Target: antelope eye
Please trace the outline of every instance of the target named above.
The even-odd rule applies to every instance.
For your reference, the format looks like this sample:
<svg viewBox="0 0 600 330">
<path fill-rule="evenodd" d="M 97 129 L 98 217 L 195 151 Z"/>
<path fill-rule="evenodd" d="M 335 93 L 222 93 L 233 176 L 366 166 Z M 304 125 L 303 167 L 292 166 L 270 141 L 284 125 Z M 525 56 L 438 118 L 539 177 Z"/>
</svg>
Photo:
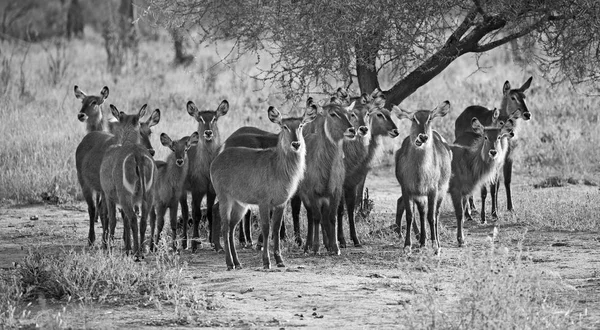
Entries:
<svg viewBox="0 0 600 330">
<path fill-rule="evenodd" d="M 289 131 L 290 131 L 289 127 L 286 125 L 284 125 L 283 128 Z"/>
<path fill-rule="evenodd" d="M 382 118 L 383 118 L 383 114 L 379 113 L 377 113 L 377 117 Z"/>
<path fill-rule="evenodd" d="M 500 126 L 504 126 L 505 122 L 504 124 L 504 121 L 501 121 L 499 122 Z"/>
<path fill-rule="evenodd" d="M 331 118 L 332 117 L 336 117 L 336 114 L 334 113 L 330 113 Z"/>
<path fill-rule="evenodd" d="M 488 140 L 488 137 L 486 136 L 483 138 L 486 140 Z"/>
</svg>

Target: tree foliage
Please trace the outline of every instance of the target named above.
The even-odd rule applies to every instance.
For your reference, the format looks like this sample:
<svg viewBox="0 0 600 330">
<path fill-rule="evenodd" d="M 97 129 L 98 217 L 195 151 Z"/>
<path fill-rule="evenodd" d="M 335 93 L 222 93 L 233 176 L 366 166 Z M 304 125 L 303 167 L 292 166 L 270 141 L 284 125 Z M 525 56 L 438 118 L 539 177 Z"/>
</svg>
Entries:
<svg viewBox="0 0 600 330">
<path fill-rule="evenodd" d="M 308 86 L 321 85 L 328 89 L 331 80 L 349 83 L 355 76 L 362 92 L 370 92 L 379 85 L 378 72 L 384 69 L 392 72 L 397 81 L 391 89 L 385 91 L 389 103 L 397 104 L 442 71 L 456 58 L 469 53 L 483 53 L 517 39 L 527 52 L 524 57 L 527 61 L 540 67 L 548 79 L 554 82 L 569 80 L 573 83 L 596 83 L 600 77 L 600 3 L 595 0 L 406 0 L 332 0 L 328 1 L 308 0 L 237 0 L 225 2 L 218 0 L 151 0 L 151 8 L 166 16 L 168 23 L 199 27 L 205 41 L 233 40 L 240 53 L 267 51 L 276 59 L 260 78 L 278 81 L 291 90 L 304 91 Z"/>
</svg>

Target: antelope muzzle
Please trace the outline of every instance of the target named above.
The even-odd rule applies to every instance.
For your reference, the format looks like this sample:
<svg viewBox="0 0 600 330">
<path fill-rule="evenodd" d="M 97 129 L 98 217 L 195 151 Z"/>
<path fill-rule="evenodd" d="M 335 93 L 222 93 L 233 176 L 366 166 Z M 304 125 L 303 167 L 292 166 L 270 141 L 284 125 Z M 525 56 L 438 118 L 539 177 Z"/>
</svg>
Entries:
<svg viewBox="0 0 600 330">
<path fill-rule="evenodd" d="M 360 126 L 359 129 L 359 135 L 364 137 L 365 136 L 368 134 L 368 129 L 369 131 L 368 127 L 364 126 Z"/>
<path fill-rule="evenodd" d="M 418 147 L 420 147 L 427 142 L 428 138 L 429 138 L 427 134 L 421 134 L 423 133 L 419 134 L 416 140 L 415 141 L 415 145 Z"/>
<path fill-rule="evenodd" d="M 151 149 L 148 149 L 148 151 L 152 157 L 155 155 L 155 150 L 153 148 L 149 148 Z"/>
<path fill-rule="evenodd" d="M 293 141 L 292 143 L 291 141 L 291 146 L 294 151 L 298 151 L 300 149 L 301 145 L 302 144 L 298 141 Z"/>
<path fill-rule="evenodd" d="M 87 118 L 87 115 L 84 113 L 79 113 L 77 117 L 80 122 L 84 122 Z"/>
<path fill-rule="evenodd" d="M 356 131 L 353 127 L 349 127 L 344 133 L 344 137 L 348 138 L 349 139 L 354 139 L 356 136 Z"/>
<path fill-rule="evenodd" d="M 203 135 L 206 141 L 212 141 L 213 137 L 213 131 L 211 130 L 205 130 Z"/>
<path fill-rule="evenodd" d="M 498 153 L 495 149 L 491 149 L 489 152 L 489 155 L 491 159 L 495 159 L 495 157 L 496 157 Z"/>
<path fill-rule="evenodd" d="M 399 131 L 397 129 L 393 129 L 389 131 L 388 130 L 388 134 L 391 138 L 395 138 L 395 137 L 399 136 Z"/>
<path fill-rule="evenodd" d="M 531 118 L 531 113 L 528 111 L 527 111 L 523 113 L 523 116 L 524 120 L 530 120 Z"/>
<path fill-rule="evenodd" d="M 184 163 L 184 159 L 176 159 L 176 164 L 178 167 L 182 167 Z"/>
</svg>

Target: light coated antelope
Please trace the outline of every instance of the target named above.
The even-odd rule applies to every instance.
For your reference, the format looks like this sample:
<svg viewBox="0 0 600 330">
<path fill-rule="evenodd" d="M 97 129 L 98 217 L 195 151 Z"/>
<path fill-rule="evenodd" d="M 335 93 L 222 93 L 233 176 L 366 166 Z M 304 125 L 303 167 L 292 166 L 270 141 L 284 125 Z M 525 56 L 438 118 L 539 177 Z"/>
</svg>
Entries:
<svg viewBox="0 0 600 330">
<path fill-rule="evenodd" d="M 455 138 L 457 138 L 465 132 L 472 131 L 471 124 L 471 120 L 474 116 L 485 126 L 494 126 L 497 121 L 506 122 L 509 117 L 517 118 L 521 118 L 526 121 L 531 119 L 532 116 L 525 102 L 525 96 L 524 92 L 530 87 L 532 80 L 531 76 L 522 86 L 516 89 L 512 89 L 509 81 L 506 81 L 503 86 L 501 104 L 499 109 L 500 113 L 496 119 L 493 116 L 494 111 L 481 106 L 469 106 L 457 117 L 455 124 Z M 507 153 L 503 168 L 504 182 L 507 198 L 507 209 L 512 212 L 513 208 L 510 184 L 512 180 L 512 164 L 513 166 L 512 151 L 516 145 L 512 142 L 509 142 Z M 497 218 L 497 196 L 499 188 L 499 174 L 498 178 L 491 183 L 492 211 L 492 217 Z M 485 199 L 488 191 L 483 186 L 482 191 L 482 211 L 481 209 L 482 222 L 485 222 Z M 470 200 L 470 208 L 475 209 L 472 198 Z M 518 121 L 514 121 L 515 126 Z"/>
<path fill-rule="evenodd" d="M 164 162 L 156 160 L 157 172 L 154 184 L 154 210 L 150 214 L 151 242 L 151 250 L 154 249 L 155 244 L 159 242 L 161 233 L 164 226 L 164 219 L 167 208 L 169 210 L 171 231 L 173 243 L 173 248 L 177 249 L 177 216 L 178 204 L 181 196 L 184 192 L 183 187 L 189 168 L 188 150 L 193 146 L 197 145 L 199 138 L 198 132 L 194 132 L 190 136 L 186 136 L 174 142 L 166 133 L 162 133 L 160 137 L 161 144 L 172 151 Z"/>
<path fill-rule="evenodd" d="M 302 118 L 287 118 L 283 119 L 279 111 L 273 107 L 269 107 L 268 112 L 269 119 L 281 127 L 276 148 L 256 149 L 241 147 L 234 147 L 226 148 L 213 160 L 210 170 L 212 181 L 219 200 L 220 217 L 222 224 L 221 233 L 224 239 L 226 262 L 228 270 L 241 267 L 237 254 L 233 238 L 234 228 L 248 209 L 248 205 L 258 205 L 261 221 L 262 234 L 264 238 L 264 246 L 262 254 L 264 268 L 270 268 L 269 245 L 270 219 L 269 212 L 273 210 L 274 253 L 277 266 L 281 267 L 285 266 L 281 255 L 280 246 L 279 228 L 285 204 L 296 191 L 298 185 L 304 175 L 306 163 L 306 148 L 302 132 L 303 126 L 314 119 L 316 114 L 308 108 Z"/>
<path fill-rule="evenodd" d="M 143 245 L 145 236 L 147 216 L 153 205 L 153 185 L 157 170 L 152 157 L 146 148 L 140 144 L 140 119 L 145 114 L 146 106 L 145 104 L 136 115 L 128 115 L 120 111 L 111 104 L 112 114 L 117 118 L 121 127 L 117 139 L 117 143 L 111 146 L 104 155 L 100 169 L 100 181 L 102 188 L 103 198 L 106 202 L 109 219 L 110 236 L 114 237 L 116 222 L 115 207 L 121 209 L 123 213 L 125 249 L 128 253 L 132 248 L 130 230 L 133 235 L 133 253 L 137 260 L 143 256 Z M 138 227 L 138 211 L 141 215 Z"/>
<path fill-rule="evenodd" d="M 446 142 L 432 127 L 432 121 L 437 117 L 443 117 L 451 110 L 449 101 L 445 101 L 433 110 L 420 110 L 413 112 L 406 111 L 394 106 L 393 111 L 399 119 L 407 119 L 412 121 L 410 135 L 405 138 L 400 149 L 395 154 L 395 169 L 396 177 L 402 189 L 402 195 L 398 200 L 398 204 L 403 203 L 406 211 L 406 235 L 404 247 L 405 252 L 410 253 L 411 247 L 410 229 L 413 221 L 412 204 L 416 204 L 420 217 L 421 228 L 420 239 L 420 246 L 424 247 L 426 242 L 425 217 L 429 223 L 432 246 L 435 254 L 439 253 L 441 249 L 438 230 L 439 209 L 448 188 L 451 172 L 451 161 L 452 157 L 451 150 Z"/>
<path fill-rule="evenodd" d="M 106 205 L 101 200 L 102 189 L 100 179 L 100 167 L 104 156 L 107 150 L 112 146 L 117 144 L 118 138 L 112 134 L 102 131 L 94 131 L 87 134 L 78 145 L 75 153 L 76 159 L 76 167 L 78 180 L 81 187 L 83 196 L 88 206 L 89 224 L 88 242 L 91 246 L 95 240 L 95 231 L 94 224 L 99 216 L 105 220 L 102 223 L 104 229 L 107 230 L 104 226 L 107 222 Z M 148 120 L 140 123 L 139 134 L 139 138 L 143 146 L 153 154 L 153 149 L 150 142 L 151 127 L 157 124 L 160 120 L 160 112 L 157 108 L 151 115 Z M 114 127 L 117 134 L 121 129 L 120 124 L 117 122 Z M 107 236 L 104 237 L 103 243 L 106 243 Z"/>
<path fill-rule="evenodd" d="M 212 162 L 218 154 L 221 148 L 220 135 L 218 127 L 218 119 L 226 114 L 229 110 L 229 104 L 227 100 L 223 100 L 219 105 L 216 110 L 208 110 L 200 111 L 192 101 L 187 102 L 187 111 L 198 123 L 199 142 L 196 146 L 189 149 L 188 154 L 190 164 L 188 174 L 185 182 L 184 189 L 191 192 L 192 198 L 193 235 L 192 248 L 193 252 L 197 249 L 199 242 L 199 225 L 201 218 L 201 204 L 202 200 L 206 195 L 207 203 L 206 211 L 209 225 L 209 242 L 213 243 L 216 251 L 221 250 L 219 235 L 219 228 L 213 224 L 212 211 L 216 195 L 211 181 L 210 172 L 210 166 Z M 189 217 L 189 213 L 187 203 L 187 194 L 183 193 L 180 201 L 182 212 L 184 229 L 183 248 L 187 248 L 187 226 Z"/>
</svg>

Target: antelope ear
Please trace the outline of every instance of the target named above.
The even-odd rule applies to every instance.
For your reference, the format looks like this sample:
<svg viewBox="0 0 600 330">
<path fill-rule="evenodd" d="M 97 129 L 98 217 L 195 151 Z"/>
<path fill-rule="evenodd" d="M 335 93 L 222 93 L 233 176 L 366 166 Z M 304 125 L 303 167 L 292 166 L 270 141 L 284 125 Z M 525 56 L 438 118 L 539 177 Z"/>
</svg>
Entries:
<svg viewBox="0 0 600 330">
<path fill-rule="evenodd" d="M 493 114 L 493 119 L 494 121 L 498 119 L 500 115 L 500 111 L 499 110 L 495 108 Z"/>
<path fill-rule="evenodd" d="M 369 103 L 370 99 L 370 97 L 367 93 L 363 93 L 361 96 L 360 101 L 361 104 L 365 104 Z"/>
<path fill-rule="evenodd" d="M 100 93 L 102 97 L 102 98 L 99 104 L 102 104 L 107 97 L 108 97 L 109 93 L 109 88 L 106 86 L 104 86 Z"/>
<path fill-rule="evenodd" d="M 163 146 L 170 148 L 172 144 L 172 140 L 171 139 L 166 133 L 161 133 L 160 137 L 160 141 Z"/>
<path fill-rule="evenodd" d="M 338 97 L 334 96 L 330 98 L 330 103 L 339 104 L 337 105 L 342 105 L 342 101 Z"/>
<path fill-rule="evenodd" d="M 138 113 L 138 117 L 141 118 L 145 116 L 146 114 L 146 109 L 148 106 L 148 104 L 144 104 L 140 109 L 140 111 Z"/>
<path fill-rule="evenodd" d="M 149 127 L 156 126 L 154 125 L 158 124 L 161 118 L 161 113 L 159 109 L 155 109 L 153 113 L 152 113 L 150 117 L 147 121 Z"/>
<path fill-rule="evenodd" d="M 311 107 L 307 107 L 304 113 L 303 117 L 302 124 L 305 124 L 313 121 L 317 116 L 318 110 L 317 106 L 313 104 Z"/>
<path fill-rule="evenodd" d="M 196 131 L 194 131 L 190 136 L 187 142 L 187 144 L 188 148 L 192 146 L 194 146 L 198 144 L 199 140 L 199 133 Z"/>
<path fill-rule="evenodd" d="M 268 118 L 269 118 L 271 122 L 275 123 L 281 126 L 282 122 L 281 114 L 275 107 L 271 106 L 268 109 Z"/>
<path fill-rule="evenodd" d="M 349 95 L 345 89 L 341 87 L 339 87 L 336 92 L 336 97 L 341 100 L 346 99 L 347 99 Z"/>
<path fill-rule="evenodd" d="M 83 100 L 86 96 L 86 94 L 78 87 L 80 86 L 75 85 L 74 88 L 75 98 Z"/>
<path fill-rule="evenodd" d="M 447 100 L 446 100 L 436 107 L 432 112 L 431 120 L 432 119 L 436 117 L 443 117 L 447 115 L 450 110 L 450 102 Z"/>
<path fill-rule="evenodd" d="M 307 108 L 314 104 L 314 101 L 313 97 L 308 97 L 306 102 L 306 106 Z"/>
<path fill-rule="evenodd" d="M 518 89 L 522 92 L 525 92 L 530 86 L 533 77 L 532 76 Z"/>
<path fill-rule="evenodd" d="M 356 102 L 354 100 L 349 106 L 345 107 L 345 109 L 347 112 L 351 112 L 354 108 Z"/>
<path fill-rule="evenodd" d="M 111 113 L 113 116 L 113 117 L 119 121 L 121 117 L 120 116 L 121 114 L 117 108 L 112 104 L 110 104 Z"/>
<path fill-rule="evenodd" d="M 372 98 L 370 99 L 375 99 L 379 98 L 384 97 L 384 95 L 382 91 L 381 91 L 379 87 L 378 87 L 374 89 L 370 96 Z"/>
<path fill-rule="evenodd" d="M 395 105 L 393 105 L 392 108 L 392 113 L 400 119 L 407 119 L 412 120 L 413 116 L 413 114 L 403 109 L 402 109 Z"/>
<path fill-rule="evenodd" d="M 198 112 L 199 111 L 197 107 L 194 103 L 193 101 L 189 101 L 186 106 L 188 114 L 193 117 L 195 117 L 195 116 Z"/>
<path fill-rule="evenodd" d="M 229 104 L 227 100 L 223 100 L 219 105 L 216 111 L 218 117 L 225 115 L 226 115 L 229 109 Z"/>
<path fill-rule="evenodd" d="M 511 90 L 511 86 L 508 80 L 506 81 L 505 82 L 503 86 L 503 95 L 507 95 L 507 93 Z"/>
<path fill-rule="evenodd" d="M 473 117 L 472 120 L 471 125 L 474 132 L 477 133 L 482 134 L 484 130 L 484 127 L 476 117 Z"/>
</svg>

